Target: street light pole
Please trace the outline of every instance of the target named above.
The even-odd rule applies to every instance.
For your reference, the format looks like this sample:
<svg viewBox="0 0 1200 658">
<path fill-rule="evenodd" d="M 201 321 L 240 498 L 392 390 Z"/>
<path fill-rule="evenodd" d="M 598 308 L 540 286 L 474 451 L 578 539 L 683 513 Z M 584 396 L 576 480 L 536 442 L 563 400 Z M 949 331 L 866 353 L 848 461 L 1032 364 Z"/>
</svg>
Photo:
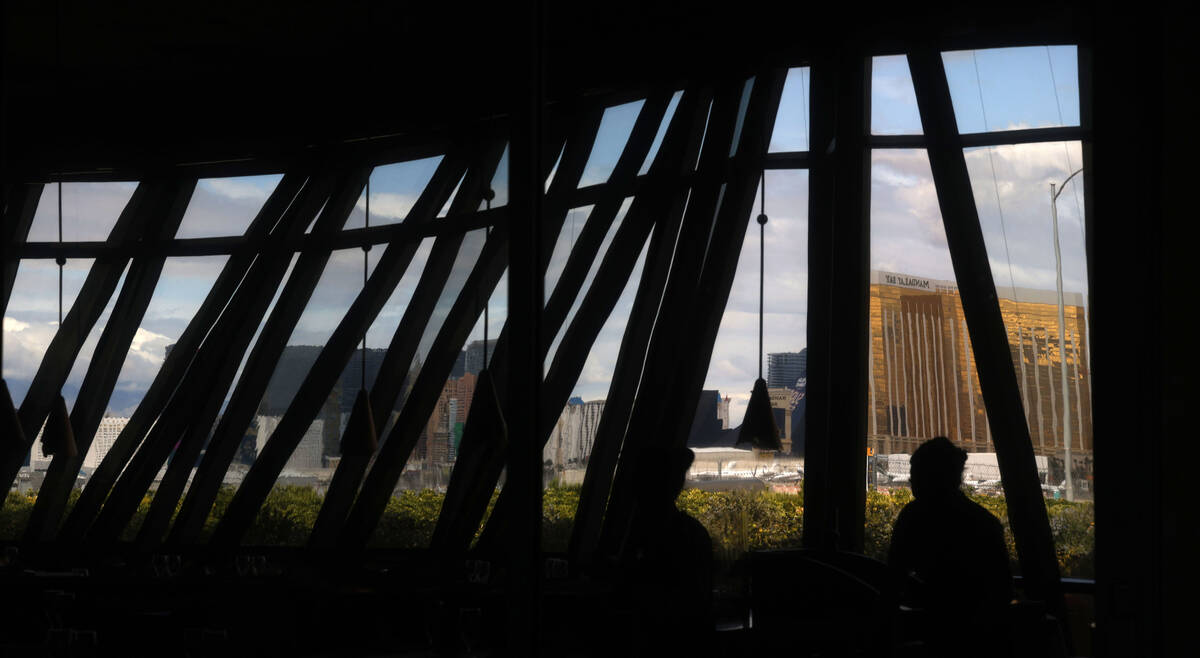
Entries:
<svg viewBox="0 0 1200 658">
<path fill-rule="evenodd" d="M 1066 360 L 1068 355 L 1065 346 L 1065 314 L 1062 269 L 1057 210 L 1057 199 L 1068 182 L 1083 169 L 1072 173 L 1057 190 L 1054 182 L 1050 183 L 1053 238 L 1056 263 L 1056 278 L 1058 309 L 1058 336 L 1060 355 L 1060 377 L 1062 392 L 1062 419 L 1065 471 L 1065 496 L 1067 501 L 1074 501 L 1075 497 L 1072 473 L 1073 469 L 1071 449 L 1072 442 L 1069 400 L 1070 402 Z"/>
</svg>

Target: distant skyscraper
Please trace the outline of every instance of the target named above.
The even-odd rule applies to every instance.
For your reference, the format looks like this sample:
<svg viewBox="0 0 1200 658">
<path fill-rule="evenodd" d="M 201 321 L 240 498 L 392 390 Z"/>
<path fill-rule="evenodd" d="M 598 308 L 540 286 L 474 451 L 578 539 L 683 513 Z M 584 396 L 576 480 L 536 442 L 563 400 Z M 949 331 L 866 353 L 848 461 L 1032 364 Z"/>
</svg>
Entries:
<svg viewBox="0 0 1200 658">
<path fill-rule="evenodd" d="M 799 380 L 806 377 L 807 347 L 798 352 L 769 353 L 768 358 L 768 388 L 796 388 Z"/>
<path fill-rule="evenodd" d="M 483 341 L 477 340 L 469 343 L 465 351 L 465 360 L 464 369 L 465 373 L 476 375 L 484 368 L 484 356 Z M 490 339 L 488 342 L 488 348 L 487 352 L 489 360 L 495 351 L 496 339 Z"/>
<path fill-rule="evenodd" d="M 991 433 L 975 368 L 974 355 L 956 283 L 896 273 L 872 271 L 869 302 L 871 378 L 868 383 L 868 443 L 880 454 L 910 453 L 925 439 L 944 434 L 970 452 L 993 452 Z M 1070 439 L 1076 455 L 1089 455 L 1092 447 L 1091 406 L 1087 329 L 1081 293 L 1064 292 L 1064 345 L 1059 344 L 1058 300 L 1055 291 L 1001 287 L 996 291 L 1035 455 L 1056 456 L 1064 449 L 1063 403 L 1071 412 Z M 1061 382 L 1064 367 L 1069 383 L 1065 402 Z"/>
<path fill-rule="evenodd" d="M 129 417 L 119 417 L 105 416 L 101 420 L 84 460 L 83 467 L 92 469 L 97 468 L 112 447 L 120 433 L 129 422 Z"/>
</svg>

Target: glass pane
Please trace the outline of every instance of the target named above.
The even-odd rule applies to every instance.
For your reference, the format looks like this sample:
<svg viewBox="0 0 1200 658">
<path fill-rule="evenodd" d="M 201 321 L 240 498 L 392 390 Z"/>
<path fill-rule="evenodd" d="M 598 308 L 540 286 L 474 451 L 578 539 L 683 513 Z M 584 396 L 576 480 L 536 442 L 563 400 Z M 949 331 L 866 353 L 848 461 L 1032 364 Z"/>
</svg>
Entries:
<svg viewBox="0 0 1200 658">
<path fill-rule="evenodd" d="M 226 256 L 169 258 L 165 263 L 154 293 L 133 339 L 117 379 L 117 383 L 108 401 L 105 414 L 85 456 L 83 467 L 86 473 L 97 467 L 110 449 L 117 436 L 141 401 L 168 353 L 201 305 L 226 261 Z"/>
<path fill-rule="evenodd" d="M 640 100 L 607 108 L 602 117 L 593 148 L 582 174 L 579 186 L 583 187 L 607 182 L 618 160 L 626 145 L 644 101 Z"/>
<path fill-rule="evenodd" d="M 755 78 L 751 77 L 744 83 L 742 92 L 739 103 L 739 107 L 733 136 L 730 147 L 729 158 L 734 156 L 740 143 L 742 129 Z"/>
<path fill-rule="evenodd" d="M 583 229 L 594 207 L 589 205 L 570 209 L 557 238 L 553 252 L 548 263 L 544 280 L 544 292 L 546 299 L 550 298 L 557 284 L 568 259 L 574 248 L 579 234 Z"/>
<path fill-rule="evenodd" d="M 674 93 L 669 103 L 646 158 L 638 173 L 639 176 L 647 173 L 652 165 L 671 122 L 674 116 L 683 92 L 681 90 Z"/>
<path fill-rule="evenodd" d="M 910 72 L 906 55 L 873 57 L 872 63 L 871 110 L 871 133 L 876 134 L 890 135 L 897 134 L 922 134 L 922 126 Z"/>
<path fill-rule="evenodd" d="M 1092 417 L 1089 328 L 1087 313 L 1087 268 L 1082 200 L 1084 178 L 1079 174 L 1064 183 L 1082 160 L 1080 142 L 1060 142 L 970 149 L 965 154 L 1006 328 L 1035 454 L 1046 463 L 1045 488 L 1049 499 L 1065 501 L 1050 508 L 1065 576 L 1091 577 L 1092 455 Z M 1060 194 L 1052 207 L 1051 184 Z M 1069 531 L 1086 520 L 1083 533 Z M 1057 281 L 1061 272 L 1061 308 Z M 1057 213 L 1057 245 L 1055 231 L 1055 209 Z"/>
<path fill-rule="evenodd" d="M 240 235 L 244 233 L 282 178 L 282 174 L 240 177 L 203 179 L 199 180 L 177 232 L 177 238 L 196 238 Z"/>
<path fill-rule="evenodd" d="M 507 278 L 503 273 L 489 298 L 485 301 L 478 292 L 464 289 L 464 283 L 476 265 L 485 241 L 484 230 L 469 232 L 456 258 L 450 280 L 439 299 L 435 313 L 420 342 L 420 348 L 408 375 L 409 385 L 415 384 L 448 311 L 461 294 L 470 295 L 477 303 L 472 312 L 476 314 L 474 325 L 463 345 L 456 347 L 458 355 L 447 377 L 441 383 L 441 390 L 400 477 L 395 490 L 370 541 L 370 546 L 393 548 L 426 548 L 431 539 L 458 456 L 468 417 L 474 404 L 478 376 L 495 352 L 497 338 L 503 328 L 507 313 Z M 484 311 L 487 306 L 487 346 L 485 352 Z"/>
<path fill-rule="evenodd" d="M 582 254 L 592 258 L 588 271 L 562 326 L 554 338 L 548 351 L 544 367 L 548 368 L 553 359 L 562 338 L 583 301 L 610 245 L 621 225 L 632 201 L 633 197 L 627 197 L 619 208 L 600 245 L 595 254 Z M 563 236 L 560 236 L 560 240 L 564 238 L 568 228 L 564 226 Z M 546 279 L 548 286 L 551 276 L 549 270 Z M 571 245 L 573 251 L 574 241 L 572 237 Z"/>
<path fill-rule="evenodd" d="M 9 304 L 4 316 L 4 376 L 15 404 L 19 407 L 58 328 L 58 266 L 51 259 L 21 260 L 17 271 Z M 63 316 L 67 315 L 77 296 L 93 263 L 94 259 L 68 259 L 63 270 Z"/>
<path fill-rule="evenodd" d="M 328 339 L 361 289 L 363 272 L 362 249 L 352 248 L 333 252 L 276 365 L 250 429 L 255 436 L 255 455 L 260 453 L 289 407 Z M 314 487 L 328 479 L 325 456 L 338 454 L 342 412 L 337 386 L 323 404 L 282 470 L 271 493 L 243 542 L 248 545 L 303 543 L 307 539 L 321 502 Z M 369 268 L 373 268 L 383 250 L 373 249 L 369 254 Z"/>
<path fill-rule="evenodd" d="M 576 516 L 583 480 L 590 461 L 596 437 L 611 387 L 623 337 L 635 299 L 649 243 L 649 239 L 642 245 L 629 275 L 622 284 L 621 293 L 612 310 L 599 329 L 566 402 L 548 436 L 543 448 L 544 477 L 542 543 L 543 550 L 559 553 L 567 551 Z M 617 215 L 609 232 L 597 253 L 574 305 L 552 349 L 556 350 L 588 291 L 631 202 L 628 198 Z M 545 366 L 548 372 L 552 359 L 548 359 Z"/>
<path fill-rule="evenodd" d="M 455 186 L 450 195 L 439 212 L 438 217 L 446 217 L 466 175 L 465 171 Z"/>
<path fill-rule="evenodd" d="M 434 242 L 434 238 L 425 238 L 418 247 L 409 265 L 399 283 L 367 331 L 367 351 L 366 368 L 368 391 L 372 388 L 390 343 L 412 298 Z M 342 417 L 341 430 L 344 430 L 361 385 L 361 349 L 350 360 L 340 378 Z M 385 436 L 402 407 L 404 396 L 399 395 L 385 424 L 377 428 L 379 437 Z M 413 383 L 410 376 L 402 391 Z M 377 245 L 373 252 L 383 248 Z"/>
<path fill-rule="evenodd" d="M 442 155 L 418 160 L 397 163 L 375 167 L 370 175 L 370 225 L 375 226 L 402 222 L 415 202 L 427 185 L 442 160 Z M 366 211 L 366 189 L 362 194 L 350 214 L 345 225 L 346 230 L 365 227 Z"/>
<path fill-rule="evenodd" d="M 804 378 L 783 376 L 779 369 L 807 355 L 808 170 L 772 170 L 765 173 L 767 225 L 758 226 L 760 187 L 747 220 L 746 232 L 687 443 L 695 456 L 676 506 L 702 523 L 710 536 L 714 553 L 714 604 L 729 616 L 745 599 L 749 585 L 746 573 L 740 567 L 748 551 L 801 547 L 803 529 Z M 737 442 L 752 388 L 759 375 L 782 385 L 768 387 L 770 402 L 782 445 L 779 451 L 758 450 Z M 760 240 L 763 253 L 763 364 L 759 365 Z"/>
<path fill-rule="evenodd" d="M 123 182 L 107 183 L 62 183 L 62 239 L 67 242 L 78 241 L 105 241 L 120 215 L 137 187 L 135 183 Z M 51 183 L 45 186 L 34 216 L 28 237 L 31 242 L 50 242 L 59 240 L 58 225 L 58 184 Z"/>
<path fill-rule="evenodd" d="M 769 152 L 809 151 L 809 106 L 808 102 L 810 70 L 807 66 L 789 69 L 782 92 L 769 147 Z"/>
<path fill-rule="evenodd" d="M 943 53 L 943 59 L 960 133 L 971 133 L 1045 127 L 1079 125 L 1079 96 L 1076 46 L 1038 46 L 949 52 Z"/>
<path fill-rule="evenodd" d="M 766 255 L 763 303 L 763 377 L 782 386 L 771 389 L 773 405 L 778 402 L 776 418 L 785 447 L 779 454 L 762 455 L 762 464 L 747 450 L 734 445 L 758 371 L 758 255 L 760 235 L 757 224 L 758 204 L 752 209 L 738 266 L 709 364 L 701 404 L 702 413 L 712 412 L 712 418 L 696 418 L 688 444 L 698 452 L 690 477 L 713 480 L 705 489 L 727 480 L 732 487 L 743 477 L 775 481 L 774 475 L 798 475 L 800 463 L 796 457 L 803 454 L 803 410 L 804 382 L 797 377 L 786 383 L 780 369 L 794 365 L 791 355 L 805 352 L 808 333 L 808 172 L 801 168 L 767 172 L 767 226 L 762 230 Z M 797 477 L 781 478 L 790 482 L 783 490 L 795 491 Z M 742 461 L 742 466 L 727 465 L 732 460 Z M 715 451 L 710 460 L 707 450 Z"/>
<path fill-rule="evenodd" d="M 910 455 L 930 437 L 945 436 L 968 453 L 962 478 L 967 495 L 1002 521 L 1012 573 L 1020 574 L 998 465 L 973 354 L 929 168 L 929 159 L 924 150 L 877 150 L 871 157 L 871 198 L 870 367 L 868 399 L 868 501 L 865 532 L 866 553 L 886 561 L 896 516 L 912 498 Z M 1051 459 L 1039 452 L 1035 463 L 1048 495 L 1052 488 Z M 1011 286 L 1000 288 L 1001 310 L 1007 319 L 1016 315 Z M 977 185 L 980 212 L 989 204 L 995 217 L 995 197 Z M 1009 348 L 1021 353 L 1021 331 L 1009 327 Z M 1054 530 L 1060 543 L 1069 531 L 1069 523 Z M 989 173 L 986 183 L 991 190 L 990 168 L 984 154 L 980 154 Z M 1049 512 L 1054 519 L 1056 502 L 1048 500 Z M 997 276 L 997 281 L 1008 282 L 1008 276 Z M 992 253 L 992 264 L 996 270 L 996 254 Z"/>
</svg>

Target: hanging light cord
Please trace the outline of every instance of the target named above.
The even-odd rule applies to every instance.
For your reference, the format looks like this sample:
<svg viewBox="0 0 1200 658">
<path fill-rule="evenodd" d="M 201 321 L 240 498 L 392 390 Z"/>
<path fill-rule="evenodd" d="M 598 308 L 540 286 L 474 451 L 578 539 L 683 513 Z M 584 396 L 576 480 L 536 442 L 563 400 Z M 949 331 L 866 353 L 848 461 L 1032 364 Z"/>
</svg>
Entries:
<svg viewBox="0 0 1200 658">
<path fill-rule="evenodd" d="M 765 170 L 760 176 L 760 187 L 761 191 L 760 202 L 760 213 L 757 218 L 760 229 L 760 282 L 758 349 L 758 379 L 763 378 L 764 293 L 765 267 L 765 225 L 768 221 L 768 217 L 765 212 Z"/>
<path fill-rule="evenodd" d="M 483 368 L 488 368 L 488 332 L 489 314 L 490 298 L 484 301 L 483 316 Z M 495 194 L 493 189 L 489 188 L 485 194 L 485 206 L 488 212 L 491 210 L 491 202 Z M 485 226 L 485 245 L 487 239 L 490 239 L 490 224 Z"/>
<path fill-rule="evenodd" d="M 60 249 L 60 253 L 56 258 L 56 262 L 58 266 L 58 317 L 59 329 L 61 329 L 63 317 L 63 275 L 66 258 L 62 255 L 61 250 L 63 239 L 63 231 L 62 227 L 63 213 L 62 181 L 60 180 L 57 185 L 58 221 L 58 241 Z"/>
<path fill-rule="evenodd" d="M 366 391 L 367 334 L 368 328 L 364 328 L 362 343 L 361 368 L 361 390 Z M 368 234 L 364 233 L 364 242 L 362 246 L 363 256 L 363 287 L 366 288 L 368 277 L 368 254 L 371 248 Z M 366 184 L 365 221 L 365 228 L 369 229 L 370 180 L 369 175 Z"/>
</svg>

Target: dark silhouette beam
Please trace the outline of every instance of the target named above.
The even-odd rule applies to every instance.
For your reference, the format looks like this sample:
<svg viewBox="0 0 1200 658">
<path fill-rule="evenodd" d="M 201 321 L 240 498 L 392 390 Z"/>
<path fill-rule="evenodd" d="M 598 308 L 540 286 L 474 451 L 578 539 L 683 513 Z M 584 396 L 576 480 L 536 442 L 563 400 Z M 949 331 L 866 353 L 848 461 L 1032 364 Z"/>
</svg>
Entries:
<svg viewBox="0 0 1200 658">
<path fill-rule="evenodd" d="M 1026 593 L 1032 598 L 1043 600 L 1061 620 L 1064 602 L 1053 539 L 1007 337 L 963 151 L 942 58 L 935 48 L 921 48 L 909 53 L 908 60 L 928 148 L 929 160 L 980 382 L 1006 496 L 1009 519 L 1017 547 Z"/>
<path fill-rule="evenodd" d="M 59 539 L 68 542 L 80 540 L 94 519 L 120 473 L 161 413 L 186 373 L 206 335 L 218 319 L 253 263 L 262 262 L 256 253 L 242 252 L 230 257 L 198 310 L 167 356 L 139 405 L 99 466 L 92 474 L 59 532 Z M 315 190 L 316 185 L 304 174 L 290 173 L 282 179 L 248 228 L 246 234 L 254 237 L 270 235 L 277 224 L 288 225 L 306 207 L 310 214 L 301 220 L 306 223 L 322 204 L 327 192 Z"/>
<path fill-rule="evenodd" d="M 56 453 L 49 467 L 25 530 L 25 542 L 37 543 L 51 540 L 55 535 L 69 496 L 113 391 L 130 346 L 158 284 L 167 257 L 159 255 L 134 258 L 110 317 L 99 339 L 71 413 L 71 422 L 76 439 L 78 455 L 71 457 Z M 196 185 L 195 179 L 173 181 L 171 192 L 162 198 L 168 206 L 162 208 L 162 222 L 155 227 L 149 227 L 147 244 L 159 244 L 174 237 Z"/>
<path fill-rule="evenodd" d="M 76 298 L 46 352 L 18 413 L 28 443 L 24 446 L 7 445 L 0 461 L 0 482 L 6 490 L 10 488 L 67 377 L 86 338 L 115 290 L 128 263 L 129 258 L 107 257 L 94 262 Z M 151 212 L 157 206 L 156 201 L 165 192 L 163 181 L 151 181 L 139 184 L 110 233 L 109 240 L 116 243 L 139 236 L 146 223 L 152 219 Z"/>
</svg>

